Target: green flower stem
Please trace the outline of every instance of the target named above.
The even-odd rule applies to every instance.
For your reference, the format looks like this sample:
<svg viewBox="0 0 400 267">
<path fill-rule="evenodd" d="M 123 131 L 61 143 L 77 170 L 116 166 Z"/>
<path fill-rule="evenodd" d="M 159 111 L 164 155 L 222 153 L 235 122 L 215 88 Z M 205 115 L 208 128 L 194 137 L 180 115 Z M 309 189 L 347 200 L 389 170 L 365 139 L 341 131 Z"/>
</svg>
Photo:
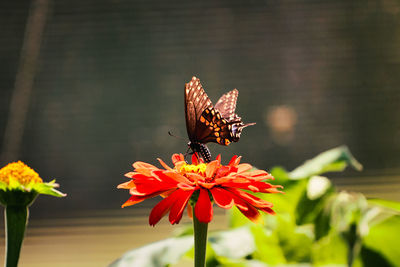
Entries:
<svg viewBox="0 0 400 267">
<path fill-rule="evenodd" d="M 195 258 L 195 267 L 204 267 L 205 265 L 206 248 L 207 242 L 207 238 L 208 224 L 206 223 L 199 222 L 194 213 L 193 214 L 194 236 L 194 244 L 195 252 L 194 250 Z"/>
<path fill-rule="evenodd" d="M 5 267 L 17 267 L 18 263 L 21 247 L 24 237 L 25 229 L 27 224 L 28 214 L 28 207 L 25 205 L 7 205 L 5 209 L 5 214 L 6 236 L 6 260 Z"/>
</svg>

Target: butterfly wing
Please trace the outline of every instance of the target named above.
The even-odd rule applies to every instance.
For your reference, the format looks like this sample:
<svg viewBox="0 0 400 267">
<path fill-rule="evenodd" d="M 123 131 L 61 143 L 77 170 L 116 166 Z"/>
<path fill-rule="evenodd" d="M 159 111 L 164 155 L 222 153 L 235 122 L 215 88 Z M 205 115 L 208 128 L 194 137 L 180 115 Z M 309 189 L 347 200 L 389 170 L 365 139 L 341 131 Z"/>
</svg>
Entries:
<svg viewBox="0 0 400 267">
<path fill-rule="evenodd" d="M 237 142 L 239 140 L 242 129 L 248 126 L 254 125 L 256 123 L 250 123 L 244 124 L 239 116 L 235 112 L 238 95 L 238 89 L 233 89 L 235 90 L 230 91 L 222 96 L 221 97 L 216 104 L 215 107 L 221 114 L 223 118 L 227 121 L 227 127 L 222 127 L 220 135 L 223 139 L 222 143 L 226 145 L 233 141 L 233 142 Z"/>
<path fill-rule="evenodd" d="M 185 85 L 185 111 L 187 131 L 191 144 L 205 144 L 209 142 L 214 142 L 223 145 L 228 145 L 232 142 L 236 142 L 239 140 L 242 129 L 255 123 L 244 124 L 239 116 L 235 112 L 236 105 L 238 94 L 238 90 L 235 89 L 223 95 L 218 101 L 214 108 L 210 100 L 204 90 L 198 78 L 193 77 L 191 81 Z"/>
<path fill-rule="evenodd" d="M 200 134 L 202 135 L 199 122 L 200 117 L 204 110 L 212 105 L 211 100 L 209 99 L 202 86 L 199 79 L 194 76 L 191 81 L 185 84 L 185 92 L 184 96 L 185 106 L 185 114 L 187 131 L 189 138 L 191 142 L 201 142 Z"/>
<path fill-rule="evenodd" d="M 228 92 L 221 96 L 217 103 L 216 102 L 215 109 L 216 109 L 220 112 L 222 117 L 228 120 L 232 121 L 235 117 L 239 119 L 240 121 L 240 119 L 235 112 L 237 99 L 238 97 L 238 91 L 239 90 L 235 89 L 233 90 Z"/>
</svg>

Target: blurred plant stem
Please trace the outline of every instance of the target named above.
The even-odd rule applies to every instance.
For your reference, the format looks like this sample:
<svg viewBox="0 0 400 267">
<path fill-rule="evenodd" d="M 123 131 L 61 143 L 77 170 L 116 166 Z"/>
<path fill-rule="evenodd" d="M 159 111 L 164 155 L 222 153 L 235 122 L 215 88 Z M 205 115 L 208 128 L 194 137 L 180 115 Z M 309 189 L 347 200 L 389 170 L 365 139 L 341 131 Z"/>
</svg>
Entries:
<svg viewBox="0 0 400 267">
<path fill-rule="evenodd" d="M 347 263 L 348 267 L 352 267 L 354 263 L 355 260 L 359 254 L 361 249 L 362 241 L 360 236 L 358 235 L 357 230 L 357 224 L 352 223 L 347 234 L 347 243 L 348 247 L 347 258 Z"/>
<path fill-rule="evenodd" d="M 4 161 L 17 160 L 21 144 L 32 92 L 33 84 L 35 77 L 42 39 L 50 0 L 32 0 L 30 6 L 29 15 L 26 24 L 24 38 L 20 55 L 20 60 L 16 75 L 14 89 L 12 93 L 7 121 L 4 134 L 3 148 L 0 157 L 0 161 Z"/>
<path fill-rule="evenodd" d="M 194 251 L 195 257 L 194 261 L 195 263 L 194 267 L 203 267 L 205 266 L 206 246 L 207 242 L 207 238 L 208 224 L 206 223 L 199 222 L 194 213 L 193 212 L 194 237 Z"/>
<path fill-rule="evenodd" d="M 24 237 L 25 229 L 27 224 L 28 214 L 28 207 L 25 205 L 8 205 L 5 209 L 5 216 L 6 238 L 6 252 L 5 267 L 16 267 L 18 264 L 19 257 L 22 244 Z"/>
</svg>

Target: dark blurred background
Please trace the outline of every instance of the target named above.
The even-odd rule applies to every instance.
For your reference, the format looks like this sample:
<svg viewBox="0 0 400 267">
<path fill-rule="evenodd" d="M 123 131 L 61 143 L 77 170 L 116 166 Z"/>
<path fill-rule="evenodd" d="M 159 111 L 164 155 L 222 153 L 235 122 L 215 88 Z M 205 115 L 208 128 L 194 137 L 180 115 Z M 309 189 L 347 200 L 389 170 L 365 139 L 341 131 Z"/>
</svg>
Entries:
<svg viewBox="0 0 400 267">
<path fill-rule="evenodd" d="M 69 197 L 57 199 L 41 196 L 31 209 L 33 217 L 58 216 L 73 216 L 100 210 L 116 210 L 129 196 L 127 191 L 115 189 L 118 184 L 126 181 L 123 174 L 131 170 L 131 164 L 138 160 L 156 164 L 158 156 L 169 163 L 172 153 L 186 152 L 188 140 L 185 127 L 183 96 L 184 84 L 194 75 L 200 78 L 213 104 L 224 93 L 234 88 L 240 91 L 236 112 L 247 122 L 257 122 L 256 126 L 246 128 L 239 143 L 224 147 L 213 144 L 209 146 L 214 155 L 221 152 L 226 163 L 233 154 L 242 155 L 244 160 L 266 170 L 279 164 L 290 170 L 319 153 L 345 143 L 365 168 L 361 174 L 351 170 L 332 176 L 339 181 L 348 181 L 354 185 L 367 184 L 371 196 L 379 189 L 391 199 L 399 200 L 400 128 L 400 2 L 396 0 L 336 1 L 329 0 L 319 1 L 288 0 L 280 1 L 163 1 L 81 0 L 63 1 L 35 0 L 0 1 L 0 125 L 1 165 L 20 159 L 36 170 L 47 181 L 55 178 Z M 168 131 L 185 139 L 170 137 Z"/>
</svg>

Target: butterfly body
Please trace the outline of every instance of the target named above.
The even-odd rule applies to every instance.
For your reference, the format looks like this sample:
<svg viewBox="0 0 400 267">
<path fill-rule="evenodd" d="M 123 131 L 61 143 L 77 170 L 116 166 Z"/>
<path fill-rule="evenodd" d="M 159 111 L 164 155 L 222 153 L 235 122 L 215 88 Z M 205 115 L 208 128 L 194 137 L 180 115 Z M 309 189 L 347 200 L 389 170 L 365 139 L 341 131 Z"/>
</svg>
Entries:
<svg viewBox="0 0 400 267">
<path fill-rule="evenodd" d="M 243 128 L 255 124 L 253 123 L 244 124 L 239 116 L 235 113 L 236 103 L 239 91 L 235 89 L 225 94 L 218 100 L 214 107 L 204 90 L 198 78 L 193 77 L 191 81 L 185 85 L 185 114 L 187 130 L 190 142 L 187 144 L 194 152 L 198 152 L 206 162 L 211 161 L 211 154 L 208 148 L 205 144 L 209 142 L 213 142 L 226 146 L 233 142 L 238 142 Z"/>
<path fill-rule="evenodd" d="M 211 153 L 208 147 L 204 144 L 197 142 L 189 142 L 188 145 L 190 149 L 194 152 L 197 152 L 201 155 L 205 162 L 211 162 Z"/>
</svg>

